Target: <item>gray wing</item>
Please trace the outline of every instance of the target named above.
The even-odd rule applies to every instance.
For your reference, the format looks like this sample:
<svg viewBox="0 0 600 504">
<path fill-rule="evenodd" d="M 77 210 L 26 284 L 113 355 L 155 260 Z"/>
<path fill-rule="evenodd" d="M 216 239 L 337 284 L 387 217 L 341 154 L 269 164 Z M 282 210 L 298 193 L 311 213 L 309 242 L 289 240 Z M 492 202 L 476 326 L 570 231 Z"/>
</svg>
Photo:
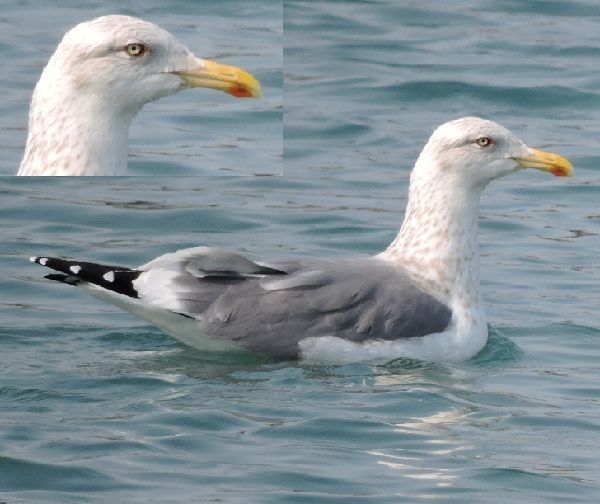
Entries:
<svg viewBox="0 0 600 504">
<path fill-rule="evenodd" d="M 418 288 L 402 271 L 390 266 L 375 258 L 335 262 L 329 261 L 304 261 L 269 264 L 286 275 L 268 275 L 261 278 L 248 278 L 233 285 L 226 286 L 201 316 L 203 330 L 212 335 L 228 338 L 253 351 L 277 357 L 298 357 L 298 343 L 306 337 L 333 336 L 357 342 L 373 339 L 391 340 L 419 336 L 442 331 L 447 328 L 452 314 L 449 308 Z"/>
</svg>

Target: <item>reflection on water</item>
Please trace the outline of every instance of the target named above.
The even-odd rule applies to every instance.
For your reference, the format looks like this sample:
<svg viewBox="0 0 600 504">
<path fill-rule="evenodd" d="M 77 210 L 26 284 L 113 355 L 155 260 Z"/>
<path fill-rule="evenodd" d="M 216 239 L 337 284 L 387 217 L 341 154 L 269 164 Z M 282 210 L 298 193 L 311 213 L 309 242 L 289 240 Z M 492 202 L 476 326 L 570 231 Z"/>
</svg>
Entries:
<svg viewBox="0 0 600 504">
<path fill-rule="evenodd" d="M 461 427 L 468 426 L 475 421 L 474 416 L 478 409 L 474 406 L 450 406 L 448 409 L 425 413 L 421 416 L 408 415 L 400 421 L 393 422 L 390 426 L 394 433 L 401 434 L 395 447 L 390 447 L 368 450 L 367 453 L 376 458 L 378 464 L 395 471 L 399 477 L 426 481 L 422 496 L 426 495 L 431 486 L 442 488 L 454 486 L 464 469 L 457 461 L 472 456 L 475 445 L 460 435 Z M 407 393 L 416 394 L 425 403 L 433 403 L 450 398 L 459 403 L 467 400 L 467 393 L 476 374 L 470 369 L 450 368 L 436 364 L 426 364 L 413 361 L 412 365 L 401 373 L 397 366 L 394 374 L 385 369 L 378 368 L 376 386 L 388 389 L 398 387 L 404 389 Z M 430 498 L 444 498 L 439 494 Z M 380 374 L 383 370 L 388 374 Z"/>
</svg>

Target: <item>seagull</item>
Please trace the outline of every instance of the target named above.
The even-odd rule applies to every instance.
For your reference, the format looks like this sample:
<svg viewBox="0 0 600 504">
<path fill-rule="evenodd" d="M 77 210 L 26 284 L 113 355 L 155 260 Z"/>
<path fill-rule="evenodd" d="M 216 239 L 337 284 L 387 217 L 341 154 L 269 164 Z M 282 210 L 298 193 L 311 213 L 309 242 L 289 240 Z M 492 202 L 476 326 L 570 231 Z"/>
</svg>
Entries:
<svg viewBox="0 0 600 504">
<path fill-rule="evenodd" d="M 281 260 L 252 260 L 236 253 L 203 246 L 167 253 L 137 268 L 106 265 L 43 256 L 31 257 L 31 261 L 58 271 L 45 278 L 76 286 L 142 318 L 188 345 L 204 351 L 240 348 L 275 358 L 342 362 L 384 360 L 405 357 L 440 362 L 465 360 L 477 354 L 487 343 L 488 333 L 479 281 L 478 221 L 480 194 L 492 180 L 530 167 L 560 176 L 573 175 L 572 164 L 562 156 L 528 147 L 506 128 L 488 120 L 467 116 L 438 126 L 419 156 L 411 174 L 408 203 L 400 231 L 388 248 L 379 254 L 365 257 L 297 258 Z"/>
<path fill-rule="evenodd" d="M 24 156 L 17 175 L 121 175 L 126 174 L 129 126 L 132 120 L 146 103 L 191 87 L 204 87 L 223 91 L 237 97 L 260 97 L 261 86 L 254 76 L 242 69 L 199 58 L 169 33 L 156 25 L 134 17 L 119 15 L 109 15 L 81 23 L 67 32 L 46 66 L 35 88 L 30 106 L 28 135 Z"/>
</svg>

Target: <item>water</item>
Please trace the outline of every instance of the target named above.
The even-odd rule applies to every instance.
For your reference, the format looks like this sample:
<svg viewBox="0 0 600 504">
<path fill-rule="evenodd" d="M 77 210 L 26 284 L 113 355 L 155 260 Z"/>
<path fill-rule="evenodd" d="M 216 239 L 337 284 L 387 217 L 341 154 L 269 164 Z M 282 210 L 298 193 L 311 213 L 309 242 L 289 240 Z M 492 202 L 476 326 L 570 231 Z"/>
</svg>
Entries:
<svg viewBox="0 0 600 504">
<path fill-rule="evenodd" d="M 285 132 L 286 172 L 364 177 L 371 181 L 373 169 L 406 173 L 434 127 L 450 119 L 471 115 L 493 119 L 518 133 L 528 144 L 549 147 L 569 153 L 580 167 L 584 158 L 590 158 L 584 166 L 595 166 L 600 127 L 599 75 L 595 68 L 600 52 L 600 33 L 597 29 L 600 10 L 598 3 L 590 0 L 577 2 L 504 0 L 439 2 L 434 0 L 403 2 L 373 1 L 284 2 L 286 95 Z"/>
<path fill-rule="evenodd" d="M 227 177 L 66 180 L 1 180 L 0 343 L 0 499 L 9 502 L 79 503 L 124 502 L 474 502 L 596 502 L 600 484 L 599 392 L 600 332 L 598 171 L 599 103 L 596 63 L 600 44 L 597 28 L 600 12 L 593 2 L 453 2 L 454 11 L 435 2 L 395 4 L 391 2 L 285 2 L 285 177 Z M 224 247 L 258 258 L 287 255 L 330 256 L 379 252 L 393 239 L 402 218 L 409 167 L 435 124 L 466 114 L 484 115 L 510 127 L 529 144 L 559 151 L 574 160 L 577 178 L 566 180 L 531 171 L 496 181 L 483 196 L 481 228 L 482 284 L 492 338 L 482 354 L 465 363 L 446 365 L 401 360 L 380 366 L 360 364 L 340 366 L 268 361 L 239 354 L 206 355 L 185 347 L 157 330 L 72 288 L 43 280 L 43 269 L 26 261 L 30 255 L 51 254 L 128 265 L 140 264 L 164 252 L 200 244 Z M 3 157 L 18 160 L 17 143 L 5 146 L 6 116 L 2 116 Z M 182 140 L 180 131 L 164 130 L 165 152 Z M 172 22 L 166 5 L 159 24 Z M 133 149 L 145 150 L 139 138 Z"/>
</svg>

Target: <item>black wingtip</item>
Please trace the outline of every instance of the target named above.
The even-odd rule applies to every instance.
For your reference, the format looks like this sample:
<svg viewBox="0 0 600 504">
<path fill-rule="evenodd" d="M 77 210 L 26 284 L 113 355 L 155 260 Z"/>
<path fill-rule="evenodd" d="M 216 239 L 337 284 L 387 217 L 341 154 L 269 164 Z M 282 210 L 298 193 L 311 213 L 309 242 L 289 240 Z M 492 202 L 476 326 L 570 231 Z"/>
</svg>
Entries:
<svg viewBox="0 0 600 504">
<path fill-rule="evenodd" d="M 32 256 L 30 261 L 60 272 L 62 274 L 51 274 L 44 277 L 49 279 L 72 285 L 76 285 L 82 281 L 93 284 L 114 292 L 137 298 L 137 292 L 133 286 L 133 282 L 142 272 L 125 267 L 104 265 L 88 262 L 75 261 L 45 256 Z"/>
</svg>

